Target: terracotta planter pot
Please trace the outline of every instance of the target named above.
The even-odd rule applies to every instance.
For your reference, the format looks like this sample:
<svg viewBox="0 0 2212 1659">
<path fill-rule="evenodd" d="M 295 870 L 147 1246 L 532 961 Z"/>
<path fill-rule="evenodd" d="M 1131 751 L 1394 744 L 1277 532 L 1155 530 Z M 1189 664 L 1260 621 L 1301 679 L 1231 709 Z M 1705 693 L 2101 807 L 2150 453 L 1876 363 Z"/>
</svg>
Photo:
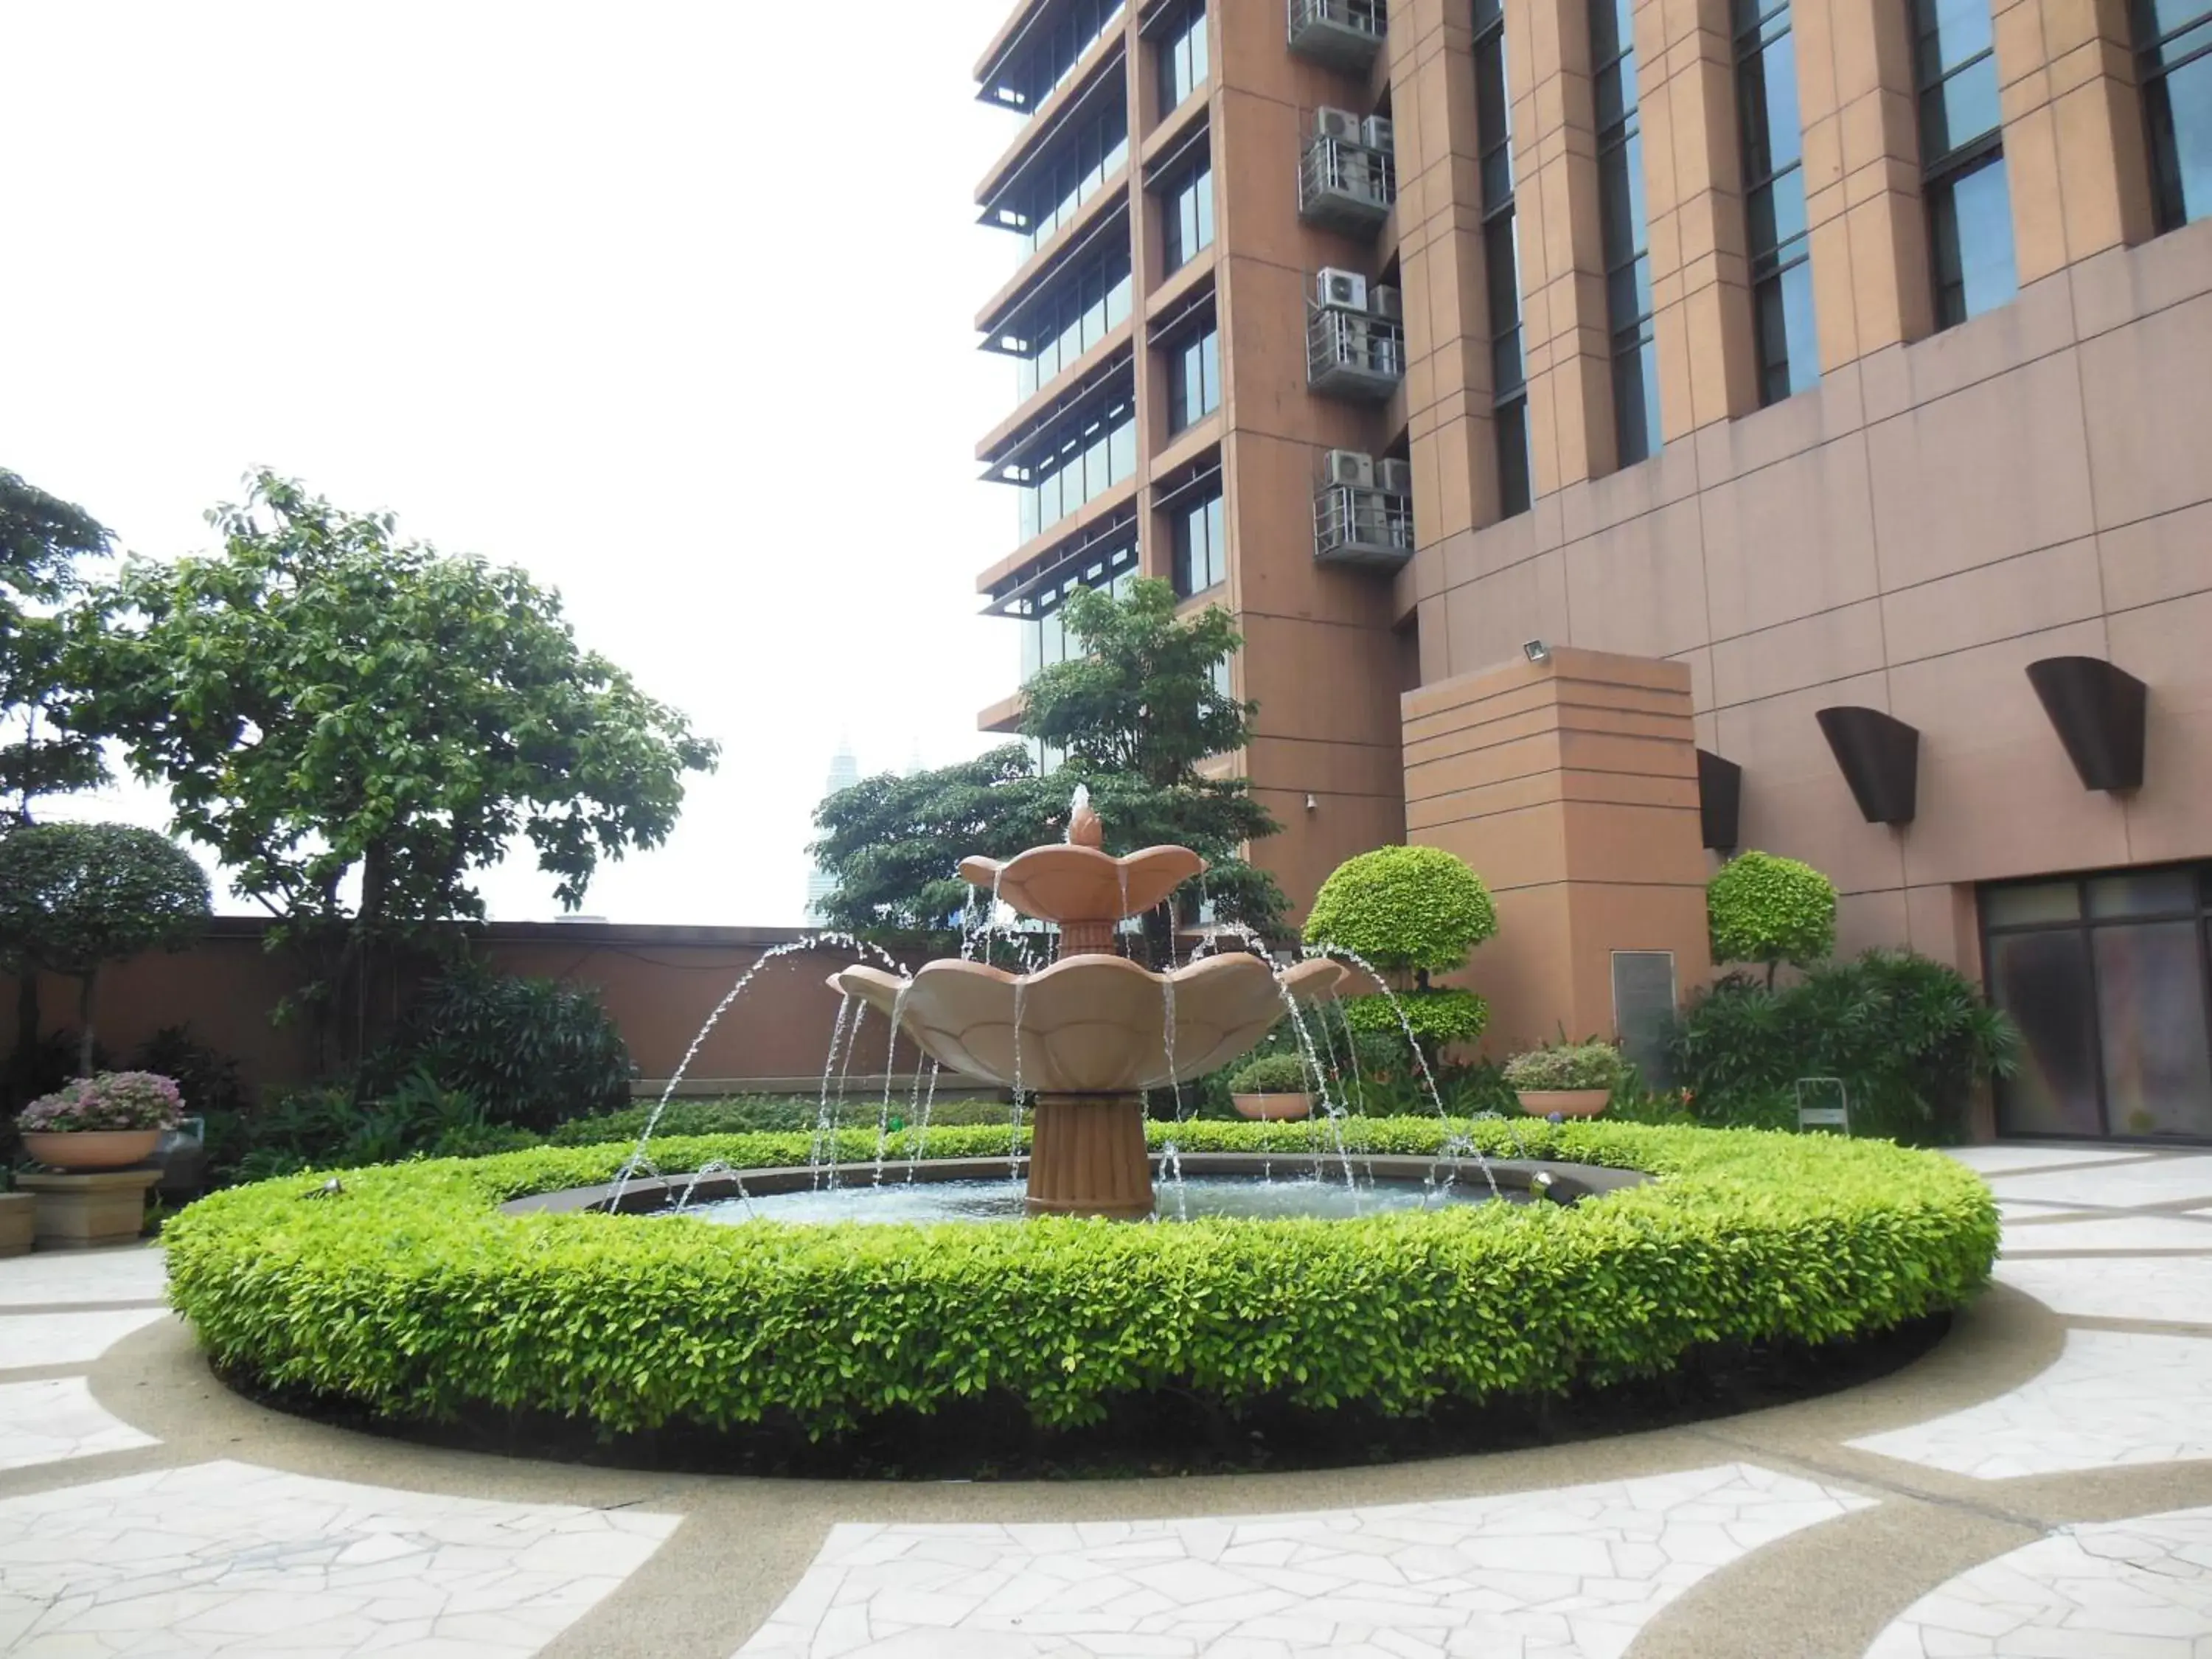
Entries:
<svg viewBox="0 0 2212 1659">
<path fill-rule="evenodd" d="M 1284 1121 L 1306 1118 L 1311 1114 L 1311 1097 L 1308 1092 L 1295 1093 L 1231 1094 L 1231 1103 L 1239 1115 L 1248 1119 L 1267 1121 Z"/>
<path fill-rule="evenodd" d="M 25 1153 L 44 1165 L 66 1170 L 118 1169 L 143 1163 L 153 1156 L 162 1132 L 152 1128 L 139 1130 L 25 1132 L 21 1137 Z"/>
<path fill-rule="evenodd" d="M 1516 1094 L 1524 1113 L 1545 1118 L 1555 1113 L 1567 1118 L 1590 1118 L 1601 1113 L 1610 1100 L 1611 1090 L 1602 1088 L 1565 1091 L 1516 1090 Z"/>
</svg>

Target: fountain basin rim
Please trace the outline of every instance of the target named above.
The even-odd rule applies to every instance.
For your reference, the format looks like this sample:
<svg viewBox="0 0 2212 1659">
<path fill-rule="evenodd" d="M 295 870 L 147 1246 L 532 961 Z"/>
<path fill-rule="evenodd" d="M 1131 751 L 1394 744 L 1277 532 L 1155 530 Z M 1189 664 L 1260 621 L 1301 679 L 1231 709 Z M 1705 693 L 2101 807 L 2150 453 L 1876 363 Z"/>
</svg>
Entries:
<svg viewBox="0 0 2212 1659">
<path fill-rule="evenodd" d="M 959 873 L 974 886 L 988 888 L 1022 915 L 1053 922 L 1115 921 L 1152 909 L 1185 881 L 1206 872 L 1209 862 L 1188 848 L 1167 844 L 1151 846 L 1118 858 L 1079 843 L 1054 843 L 1030 848 L 1005 861 L 975 854 L 962 860 Z"/>
<path fill-rule="evenodd" d="M 611 1212 L 630 1215 L 655 1213 L 672 1206 L 691 1183 L 690 1172 L 633 1177 L 613 1210 L 618 1184 L 609 1182 L 523 1196 L 498 1206 L 501 1214 Z M 1551 1176 L 1553 1198 L 1569 1204 L 1647 1183 L 1656 1178 L 1642 1170 L 1555 1160 L 1491 1159 L 1488 1165 L 1501 1190 L 1529 1191 L 1540 1173 Z M 759 1197 L 805 1190 L 816 1184 L 820 1173 L 809 1165 L 787 1165 L 711 1174 L 699 1178 L 690 1202 L 701 1203 L 738 1197 L 740 1176 L 745 1190 Z M 886 1162 L 883 1185 L 904 1183 L 911 1168 L 915 1180 L 924 1183 L 1007 1177 L 1026 1174 L 1027 1156 L 1011 1160 L 1003 1156 Z M 1270 1169 L 1306 1162 L 1304 1156 L 1282 1153 L 1183 1152 L 1180 1161 L 1185 1174 L 1261 1176 Z M 1429 1177 L 1441 1160 L 1426 1154 L 1352 1154 L 1358 1174 L 1387 1181 L 1417 1182 Z M 875 1168 L 872 1162 L 839 1164 L 841 1185 L 872 1185 Z M 1462 1182 L 1480 1183 L 1480 1173 L 1471 1164 L 1460 1166 Z M 1156 1167 L 1164 1155 L 1156 1150 L 1151 1154 Z"/>
</svg>

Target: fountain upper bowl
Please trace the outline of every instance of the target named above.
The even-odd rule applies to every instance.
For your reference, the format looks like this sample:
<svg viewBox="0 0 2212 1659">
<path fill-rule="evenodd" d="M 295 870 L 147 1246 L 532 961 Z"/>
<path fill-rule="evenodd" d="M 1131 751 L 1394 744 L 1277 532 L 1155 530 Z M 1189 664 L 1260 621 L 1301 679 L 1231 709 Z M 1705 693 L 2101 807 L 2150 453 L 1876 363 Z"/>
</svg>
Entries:
<svg viewBox="0 0 2212 1659">
<path fill-rule="evenodd" d="M 1280 974 L 1258 956 L 1235 953 L 1206 957 L 1164 975 L 1110 954 L 1069 957 L 1032 975 L 1019 976 L 991 966 L 955 960 L 931 962 L 909 981 L 868 966 L 854 966 L 831 976 L 830 984 L 896 1018 L 920 1048 L 945 1066 L 1006 1086 L 1042 1094 L 1115 1094 L 1163 1087 L 1216 1070 L 1245 1054 L 1285 1014 L 1285 994 L 1303 1003 L 1332 994 L 1344 973 L 1336 963 L 1321 960 L 1303 961 Z"/>
<path fill-rule="evenodd" d="M 1062 843 L 1031 848 L 1004 863 L 978 855 L 962 860 L 961 874 L 974 885 L 988 887 L 1021 914 L 1055 923 L 1116 921 L 1152 909 L 1183 882 L 1207 869 L 1206 860 L 1188 848 L 1156 845 L 1116 859 L 1089 845 Z"/>
</svg>

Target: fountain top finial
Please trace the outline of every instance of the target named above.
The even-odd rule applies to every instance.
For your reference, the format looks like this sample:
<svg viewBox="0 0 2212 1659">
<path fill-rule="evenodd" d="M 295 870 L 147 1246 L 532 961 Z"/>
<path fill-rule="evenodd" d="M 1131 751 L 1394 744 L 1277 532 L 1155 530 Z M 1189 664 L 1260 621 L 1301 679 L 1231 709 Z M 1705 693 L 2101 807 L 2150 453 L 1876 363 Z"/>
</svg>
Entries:
<svg viewBox="0 0 2212 1659">
<path fill-rule="evenodd" d="M 1066 844 L 1103 850 L 1103 822 L 1090 803 L 1090 795 L 1087 786 L 1078 784 L 1073 796 L 1071 814 L 1066 836 Z"/>
</svg>

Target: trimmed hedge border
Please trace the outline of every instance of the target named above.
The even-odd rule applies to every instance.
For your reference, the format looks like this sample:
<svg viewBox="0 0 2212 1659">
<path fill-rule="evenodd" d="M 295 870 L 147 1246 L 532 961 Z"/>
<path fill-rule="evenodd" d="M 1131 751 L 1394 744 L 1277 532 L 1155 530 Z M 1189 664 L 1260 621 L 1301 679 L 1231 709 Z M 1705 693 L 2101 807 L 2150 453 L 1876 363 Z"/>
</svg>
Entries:
<svg viewBox="0 0 2212 1659">
<path fill-rule="evenodd" d="M 172 1300 L 218 1365 L 276 1389 L 307 1389 L 403 1420 L 447 1421 L 483 1407 L 580 1418 L 610 1431 L 785 1422 L 819 1434 L 995 1390 L 1020 1400 L 1046 1428 L 1097 1423 L 1118 1399 L 1171 1389 L 1232 1413 L 1268 1402 L 1411 1415 L 1441 1400 L 1548 1394 L 1661 1373 L 1695 1346 L 1851 1338 L 1962 1306 L 1985 1284 L 1999 1242 L 1996 1205 L 1978 1176 L 1942 1156 L 1839 1138 L 1613 1123 L 1474 1122 L 1486 1152 L 1644 1170 L 1659 1179 L 1577 1206 L 1491 1205 L 1338 1220 L 1214 1220 L 1159 1226 L 1046 1218 L 1016 1226 L 722 1225 L 668 1218 L 499 1212 L 507 1200 L 612 1179 L 630 1146 L 556 1148 L 347 1170 L 342 1194 L 309 1201 L 319 1181 L 297 1176 L 217 1193 L 166 1227 Z M 809 1136 L 755 1133 L 654 1142 L 661 1168 L 804 1163 Z M 1314 1132 L 1304 1125 L 1199 1122 L 1149 1127 L 1189 1151 L 1310 1153 Z M 1445 1133 L 1433 1118 L 1349 1121 L 1356 1151 L 1433 1154 Z M 1005 1127 L 933 1130 L 929 1157 L 1004 1155 Z M 872 1158 L 874 1133 L 847 1131 L 841 1155 Z"/>
</svg>

